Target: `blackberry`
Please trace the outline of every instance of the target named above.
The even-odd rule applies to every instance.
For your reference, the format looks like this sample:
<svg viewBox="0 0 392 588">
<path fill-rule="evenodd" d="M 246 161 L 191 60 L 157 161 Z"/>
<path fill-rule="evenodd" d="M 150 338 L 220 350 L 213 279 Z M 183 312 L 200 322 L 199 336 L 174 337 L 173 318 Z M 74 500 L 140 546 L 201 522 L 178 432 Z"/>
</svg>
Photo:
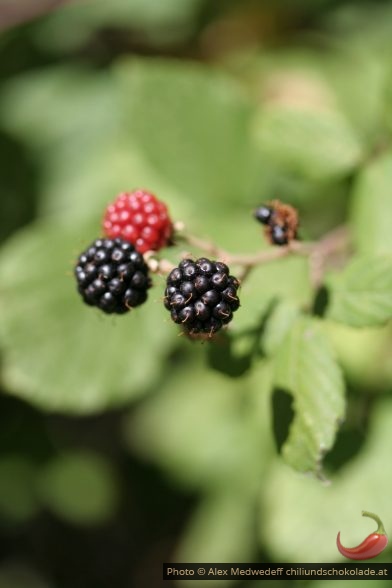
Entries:
<svg viewBox="0 0 392 588">
<path fill-rule="evenodd" d="M 272 219 L 273 215 L 273 208 L 269 206 L 263 205 L 259 207 L 254 211 L 254 218 L 258 221 L 263 224 L 268 225 Z"/>
<path fill-rule="evenodd" d="M 287 245 L 293 240 L 298 238 L 298 227 L 299 223 L 297 210 L 289 205 L 283 203 L 278 200 L 274 200 L 266 204 L 260 206 L 254 212 L 255 219 L 265 225 L 265 235 L 270 243 L 274 245 L 283 246 Z"/>
<path fill-rule="evenodd" d="M 103 312 L 122 314 L 146 301 L 147 297 L 147 291 L 151 284 L 147 266 L 141 253 L 137 252 L 132 244 L 120 238 L 113 239 L 96 239 L 79 257 L 74 271 L 78 286 L 78 291 L 86 304 L 100 308 Z"/>
<path fill-rule="evenodd" d="M 112 238 L 120 237 L 134 245 L 139 252 L 144 253 L 149 250 L 157 251 L 171 242 L 173 231 L 173 225 L 168 212 L 167 206 L 152 194 L 143 190 L 136 190 L 132 192 L 125 192 L 118 195 L 114 202 L 107 206 L 103 221 L 103 228 L 105 236 Z"/>
<path fill-rule="evenodd" d="M 167 279 L 167 285 L 165 290 L 164 303 L 165 308 L 170 311 L 172 320 L 183 327 L 185 331 L 192 335 L 197 334 L 213 334 L 231 321 L 234 313 L 240 305 L 237 293 L 240 284 L 236 277 L 230 275 L 229 269 L 224 263 L 203 258 L 193 261 L 189 259 L 182 260 L 176 268 L 171 271 Z"/>
</svg>

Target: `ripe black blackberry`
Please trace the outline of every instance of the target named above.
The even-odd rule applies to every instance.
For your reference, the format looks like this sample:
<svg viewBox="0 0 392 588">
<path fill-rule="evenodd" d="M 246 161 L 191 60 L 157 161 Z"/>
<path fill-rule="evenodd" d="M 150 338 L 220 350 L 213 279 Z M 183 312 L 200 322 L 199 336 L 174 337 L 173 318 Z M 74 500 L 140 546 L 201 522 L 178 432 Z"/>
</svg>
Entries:
<svg viewBox="0 0 392 588">
<path fill-rule="evenodd" d="M 132 244 L 120 238 L 113 239 L 96 239 L 79 257 L 75 269 L 75 274 L 78 285 L 78 290 L 86 304 L 96 306 L 106 313 L 113 313 L 122 314 L 146 301 L 148 288 L 152 285 L 148 273 L 148 268 L 141 253 L 137 252 Z"/>
<path fill-rule="evenodd" d="M 219 330 L 231 321 L 234 313 L 240 305 L 237 293 L 239 282 L 235 277 L 230 275 L 229 269 L 224 263 L 217 261 L 212 261 L 206 258 L 200 258 L 195 261 L 188 259 L 182 260 L 178 267 L 174 268 L 168 276 L 164 299 L 165 308 L 170 311 L 172 320 L 183 327 L 190 335 L 201 334 L 207 334 L 211 335 Z"/>
<path fill-rule="evenodd" d="M 266 205 L 259 206 L 254 212 L 254 216 L 256 220 L 265 225 L 265 234 L 270 243 L 275 245 L 282 246 L 287 245 L 293 240 L 298 238 L 298 227 L 299 223 L 297 210 L 289 205 L 281 203 L 279 200 L 274 200 Z"/>
</svg>

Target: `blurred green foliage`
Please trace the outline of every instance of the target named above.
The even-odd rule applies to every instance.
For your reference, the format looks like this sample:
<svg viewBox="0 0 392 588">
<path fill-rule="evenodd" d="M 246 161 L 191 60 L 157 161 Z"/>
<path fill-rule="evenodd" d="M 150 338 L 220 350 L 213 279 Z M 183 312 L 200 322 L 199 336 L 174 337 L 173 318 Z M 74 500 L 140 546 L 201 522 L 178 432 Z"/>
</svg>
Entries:
<svg viewBox="0 0 392 588">
<path fill-rule="evenodd" d="M 391 439 L 392 197 L 391 91 L 392 85 L 392 8 L 389 2 L 278 1 L 134 0 L 74 0 L 28 22 L 21 3 L 15 26 L 4 29 L 0 41 L 0 332 L 2 405 L 0 435 L 0 587 L 123 588 L 160 585 L 161 561 L 341 561 L 334 543 L 339 529 L 347 544 L 359 542 L 372 529 L 371 522 L 358 520 L 362 509 L 376 511 L 391 529 L 389 447 Z M 99 235 L 103 208 L 119 191 L 145 187 L 167 202 L 173 219 L 183 221 L 189 230 L 233 252 L 255 252 L 267 247 L 250 215 L 257 204 L 277 197 L 299 208 L 301 237 L 317 241 L 327 232 L 345 224 L 351 247 L 330 260 L 316 287 L 307 257 L 292 256 L 256 267 L 241 285 L 241 307 L 227 332 L 206 343 L 188 341 L 170 324 L 162 305 L 164 278 L 156 275 L 147 305 L 121 317 L 102 317 L 79 301 L 71 271 L 78 252 Z M 184 251 L 178 244 L 163 253 L 174 263 Z M 389 547 L 381 561 L 392 561 Z"/>
</svg>

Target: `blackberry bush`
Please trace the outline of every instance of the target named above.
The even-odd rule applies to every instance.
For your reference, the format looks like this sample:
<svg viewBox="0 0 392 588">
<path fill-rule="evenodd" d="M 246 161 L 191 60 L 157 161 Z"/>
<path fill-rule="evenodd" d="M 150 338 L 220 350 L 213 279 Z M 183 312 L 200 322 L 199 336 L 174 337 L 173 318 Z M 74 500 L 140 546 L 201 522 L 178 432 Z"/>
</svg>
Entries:
<svg viewBox="0 0 392 588">
<path fill-rule="evenodd" d="M 129 193 L 125 192 L 120 194 L 113 203 L 108 206 L 105 212 L 103 222 L 103 229 L 106 236 L 110 238 L 120 237 L 134 245 L 139 252 L 144 253 L 150 250 L 157 251 L 170 243 L 173 231 L 173 226 L 166 205 L 150 193 L 142 190 L 138 190 Z"/>
<path fill-rule="evenodd" d="M 168 276 L 164 299 L 164 305 L 170 312 L 172 320 L 183 327 L 185 331 L 191 334 L 207 333 L 212 335 L 232 320 L 234 312 L 239 308 L 240 304 L 237 292 L 239 285 L 238 279 L 231 275 L 226 264 L 218 261 L 212 261 L 206 258 L 200 258 L 195 261 L 187 259 L 182 260 L 177 267 L 172 270 Z"/>
<path fill-rule="evenodd" d="M 75 274 L 79 292 L 86 304 L 100 308 L 103 312 L 122 314 L 144 303 L 147 298 L 147 291 L 151 284 L 147 266 L 140 252 L 138 252 L 132 244 L 120 238 L 113 239 L 96 239 L 79 257 L 75 269 Z"/>
</svg>

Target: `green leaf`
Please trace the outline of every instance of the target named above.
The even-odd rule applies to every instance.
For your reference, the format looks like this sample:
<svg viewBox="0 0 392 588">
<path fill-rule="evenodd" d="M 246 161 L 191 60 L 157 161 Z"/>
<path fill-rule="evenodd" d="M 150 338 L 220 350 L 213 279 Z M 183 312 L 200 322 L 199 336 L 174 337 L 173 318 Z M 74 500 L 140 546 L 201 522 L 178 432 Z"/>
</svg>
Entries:
<svg viewBox="0 0 392 588">
<path fill-rule="evenodd" d="M 296 322 L 285 339 L 276 359 L 275 385 L 293 395 L 295 416 L 290 428 L 288 437 L 282 448 L 283 457 L 292 467 L 303 472 L 319 472 L 322 456 L 333 446 L 338 426 L 344 415 L 345 408 L 343 378 L 327 340 L 315 320 L 300 318 Z"/>
<path fill-rule="evenodd" d="M 14 523 L 22 523 L 27 521 L 37 514 L 39 507 L 35 491 L 34 484 L 35 471 L 33 463 L 21 455 L 5 455 L 0 458 L 0 509 L 1 517 Z"/>
<path fill-rule="evenodd" d="M 238 381 L 213 372 L 198 362 L 197 349 L 192 345 L 192 361 L 183 362 L 181 369 L 177 369 L 161 386 L 157 395 L 150 396 L 131 414 L 125 425 L 124 433 L 131 448 L 146 459 L 161 466 L 179 483 L 189 488 L 222 490 L 229 487 L 243 492 L 252 493 L 259 486 L 262 472 L 271 455 L 272 447 L 267 423 L 270 379 L 262 368 Z"/>
<path fill-rule="evenodd" d="M 255 121 L 255 135 L 261 154 L 267 159 L 284 170 L 289 171 L 311 180 L 322 180 L 336 178 L 346 174 L 359 164 L 362 154 L 362 149 L 355 134 L 344 117 L 341 113 L 335 111 L 298 108 L 282 105 L 269 105 L 260 110 Z"/>
<path fill-rule="evenodd" d="M 274 307 L 268 319 L 263 336 L 262 348 L 267 355 L 273 355 L 279 348 L 291 327 L 299 316 L 299 308 L 289 300 L 282 300 Z"/>
<path fill-rule="evenodd" d="M 112 517 L 118 502 L 118 490 L 114 476 L 108 463 L 96 453 L 84 451 L 76 453 L 67 453 L 50 461 L 40 473 L 39 482 L 40 495 L 45 504 L 58 516 L 74 524 L 87 525 L 101 524 Z"/>
<path fill-rule="evenodd" d="M 332 277 L 327 281 L 329 293 L 331 300 L 327 310 L 327 317 L 354 327 L 379 326 L 392 318 L 392 257 L 386 257 L 367 256 L 353 259 L 343 272 Z"/>
<path fill-rule="evenodd" d="M 336 541 L 337 532 L 341 531 L 343 544 L 356 545 L 375 529 L 374 522 L 361 517 L 361 510 L 367 510 L 377 513 L 381 518 L 387 530 L 392 528 L 392 514 L 389 488 L 392 483 L 392 469 L 389 467 L 392 437 L 392 402 L 386 397 L 383 401 L 374 405 L 374 411 L 366 410 L 369 427 L 360 452 L 333 475 L 332 484 L 326 485 L 306 476 L 295 476 L 292 471 L 277 460 L 269 472 L 268 480 L 261 490 L 262 507 L 260 511 L 259 525 L 261 541 L 275 560 L 294 562 L 320 562 L 347 561 L 337 552 Z M 388 550 L 379 558 L 383 561 L 390 561 L 390 554 Z M 342 451 L 346 450 L 346 442 L 342 441 Z M 366 434 L 362 430 L 362 438 Z"/>
<path fill-rule="evenodd" d="M 200 65 L 159 60 L 132 60 L 121 63 L 117 69 L 126 120 L 126 130 L 130 138 L 150 164 L 187 198 L 194 198 L 198 206 L 208 204 L 208 208 L 223 213 L 229 201 L 242 204 L 247 201 L 253 204 L 259 173 L 259 167 L 250 136 L 249 129 L 253 109 L 240 87 L 229 77 L 218 71 L 212 71 Z M 201 209 L 197 208 L 197 215 L 204 215 Z"/>
<path fill-rule="evenodd" d="M 309 279 L 309 272 L 308 261 L 305 257 L 295 256 L 290 256 L 283 259 L 262 265 L 254 269 L 244 282 L 239 292 L 241 306 L 233 320 L 232 327 L 233 331 L 246 330 L 253 330 L 263 320 L 266 313 L 276 301 L 286 301 L 295 307 L 299 308 L 310 304 L 313 295 Z"/>
<path fill-rule="evenodd" d="M 358 390 L 371 391 L 372 394 L 390 390 L 392 379 L 392 367 L 390 359 L 390 352 L 392 331 L 390 322 L 383 327 L 354 328 L 334 321 L 323 321 L 323 327 L 334 348 L 346 378 L 352 387 Z"/>
<path fill-rule="evenodd" d="M 174 561 L 199 562 L 237 562 L 251 561 L 255 556 L 255 533 L 254 520 L 256 504 L 246 495 L 237 494 L 227 490 L 205 497 L 193 516 L 181 538 L 179 547 L 174 555 Z M 219 578 L 219 586 L 227 586 L 234 584 L 235 580 Z M 206 588 L 216 586 L 216 580 L 208 579 L 202 582 Z M 184 578 L 182 585 L 189 585 Z"/>
<path fill-rule="evenodd" d="M 174 0 L 147 1 L 141 0 L 111 0 L 110 5 L 104 0 L 94 0 L 93 4 L 86 2 L 70 3 L 60 7 L 37 25 L 34 29 L 37 43 L 41 46 L 61 51 L 76 51 L 81 45 L 85 45 L 90 37 L 103 28 L 130 28 L 135 31 L 151 44 L 171 43 L 180 41 L 190 35 L 193 29 L 199 6 L 203 0 L 189 0 L 185 2 Z"/>
<path fill-rule="evenodd" d="M 44 152 L 45 157 L 57 156 L 59 152 L 63 155 L 72 151 L 71 144 L 77 144 L 80 152 L 92 148 L 97 140 L 101 139 L 104 134 L 110 140 L 118 129 L 119 119 L 117 90 L 113 83 L 110 70 L 99 74 L 87 68 L 63 65 L 26 73 L 9 80 L 2 89 L 0 114 L 2 124 L 6 129 Z M 29 101 L 24 98 L 29 95 Z"/>
<path fill-rule="evenodd" d="M 74 278 L 72 274 L 74 261 L 79 253 L 93 240 L 84 237 L 94 232 L 84 225 L 71 229 L 59 224 L 48 225 L 40 223 L 19 234 L 2 249 L 0 259 L 0 300 L 1 316 L 0 331 L 3 348 L 2 376 L 4 384 L 10 392 L 46 409 L 87 413 L 123 403 L 143 393 L 158 377 L 161 363 L 170 349 L 170 340 L 174 346 L 177 342 L 175 333 L 166 318 L 161 301 L 162 291 L 150 290 L 149 298 L 145 305 L 125 315 L 117 317 L 103 315 L 97 310 L 85 305 L 77 292 Z M 161 278 L 155 278 L 156 285 L 161 286 Z"/>
<path fill-rule="evenodd" d="M 249 122 L 252 108 L 239 87 L 231 78 L 199 66 L 185 67 L 168 60 L 139 60 L 127 61 L 101 74 L 84 68 L 59 66 L 19 76 L 8 83 L 2 91 L 0 114 L 8 131 L 29 145 L 40 165 L 40 214 L 54 213 L 75 218 L 95 218 L 99 224 L 103 208 L 118 192 L 141 187 L 151 190 L 168 203 L 174 219 L 188 222 L 192 231 L 214 238 L 222 244 L 232 244 L 233 236 L 232 222 L 237 222 L 236 238 L 246 249 L 245 236 L 250 242 L 249 220 L 260 183 L 260 172 L 249 134 Z M 254 240 L 259 238 L 254 222 Z M 238 223 L 240 213 L 244 221 Z"/>
<path fill-rule="evenodd" d="M 372 161 L 360 171 L 354 188 L 350 218 L 353 236 L 356 248 L 360 253 L 383 254 L 392 252 L 392 233 L 391 228 L 392 208 L 392 153 L 390 150 L 378 158 Z"/>
</svg>

